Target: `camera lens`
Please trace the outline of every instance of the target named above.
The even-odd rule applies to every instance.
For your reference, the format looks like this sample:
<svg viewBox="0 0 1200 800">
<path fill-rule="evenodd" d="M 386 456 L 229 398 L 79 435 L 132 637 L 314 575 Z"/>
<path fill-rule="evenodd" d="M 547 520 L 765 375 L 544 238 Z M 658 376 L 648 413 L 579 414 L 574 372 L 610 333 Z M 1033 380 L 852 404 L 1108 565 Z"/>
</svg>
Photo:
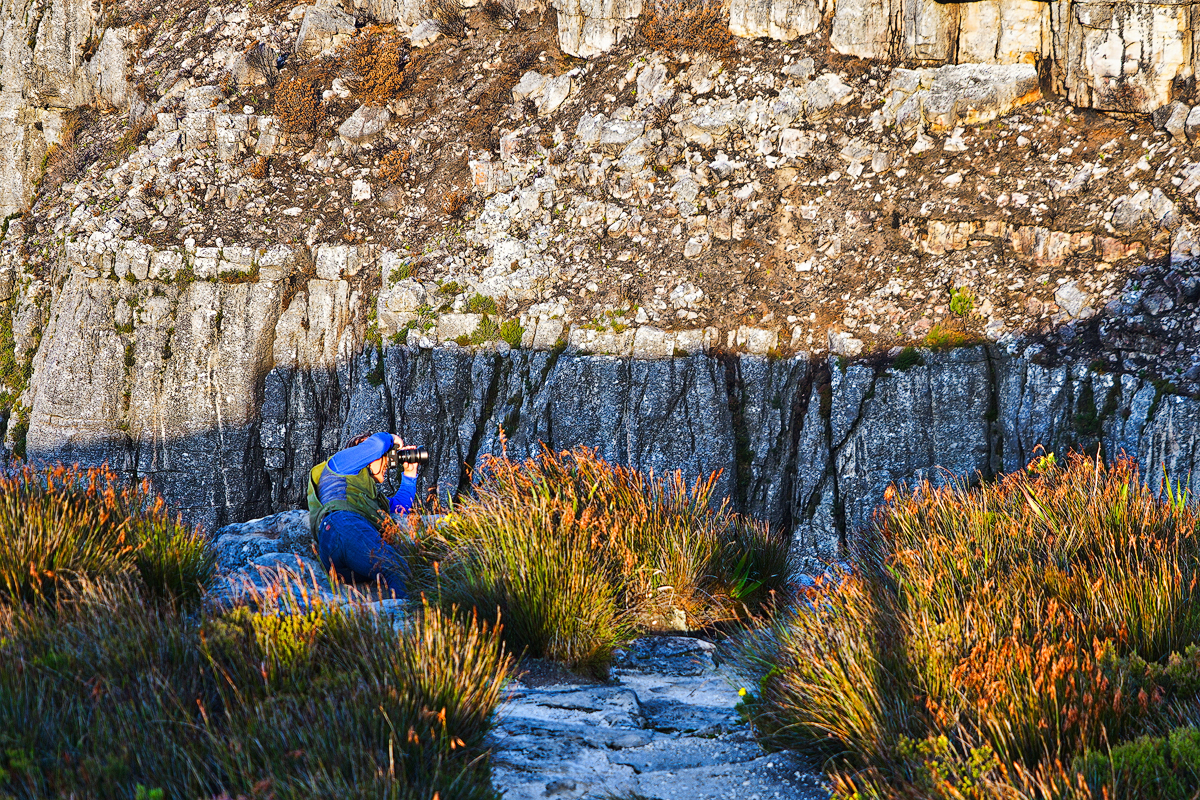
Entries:
<svg viewBox="0 0 1200 800">
<path fill-rule="evenodd" d="M 427 449 L 413 446 L 409 447 L 400 448 L 398 452 L 398 460 L 403 463 L 412 463 L 422 465 L 426 464 L 429 459 L 429 454 Z"/>
</svg>

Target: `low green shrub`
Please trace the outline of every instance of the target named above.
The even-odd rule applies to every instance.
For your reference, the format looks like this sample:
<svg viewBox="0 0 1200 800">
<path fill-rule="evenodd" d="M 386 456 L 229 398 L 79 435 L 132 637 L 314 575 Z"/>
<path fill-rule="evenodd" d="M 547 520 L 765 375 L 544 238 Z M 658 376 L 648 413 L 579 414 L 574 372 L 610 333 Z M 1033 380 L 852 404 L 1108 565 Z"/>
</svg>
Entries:
<svg viewBox="0 0 1200 800">
<path fill-rule="evenodd" d="M 977 342 L 977 338 L 964 332 L 939 324 L 933 325 L 924 338 L 923 342 L 924 346 L 936 350 L 949 350 L 969 346 Z"/>
<path fill-rule="evenodd" d="M 387 618 L 357 609 L 275 603 L 202 616 L 146 599 L 134 582 L 110 581 L 107 585 L 82 582 L 62 587 L 54 605 L 0 605 L 0 694 L 0 777 L 0 796 L 126 798 L 139 796 L 321 798 L 373 797 L 495 799 L 484 740 L 511 666 L 495 630 L 427 607 L 398 635 Z"/>
<path fill-rule="evenodd" d="M 55 467 L 41 470 L 29 466 L 0 478 L 0 602 L 9 599 L 52 601 L 59 586 L 86 579 L 136 576 L 150 593 L 187 602 L 198 600 L 214 574 L 215 556 L 202 535 L 171 515 L 161 498 L 153 494 L 147 481 L 136 487 L 123 486 L 117 475 L 106 468 Z"/>
<path fill-rule="evenodd" d="M 717 475 L 687 485 L 679 473 L 655 478 L 605 462 L 592 450 L 584 448 L 558 454 L 545 448 L 538 457 L 521 462 L 489 457 L 482 459 L 473 495 L 460 501 L 438 524 L 436 536 L 425 535 L 424 551 L 440 548 L 439 555 L 418 555 L 416 564 L 438 564 L 438 569 L 416 568 L 416 578 L 429 596 L 441 597 L 441 603 L 476 609 L 483 618 L 504 621 L 504 635 L 514 650 L 559 661 L 577 669 L 604 673 L 612 650 L 638 630 L 657 628 L 682 613 L 690 626 L 701 627 L 755 612 L 785 586 L 788 572 L 786 540 L 712 502 Z"/>
<path fill-rule="evenodd" d="M 1143 736 L 1112 748 L 1110 752 L 1090 750 L 1083 756 L 1075 760 L 1075 768 L 1084 775 L 1096 794 L 1106 793 L 1111 800 L 1136 800 L 1153 797 L 1157 800 L 1192 800 L 1200 791 L 1200 731 L 1193 727 L 1178 728 L 1165 736 Z"/>
<path fill-rule="evenodd" d="M 521 348 L 525 330 L 520 324 L 518 320 L 511 319 L 505 321 L 501 324 L 499 334 L 501 339 L 514 349 Z"/>
<path fill-rule="evenodd" d="M 950 311 L 955 315 L 961 317 L 967 316 L 975 309 L 976 303 L 976 299 L 974 294 L 969 288 L 961 287 L 956 289 L 952 292 L 949 307 Z"/>
<path fill-rule="evenodd" d="M 1087 778 L 1099 787 L 1104 767 L 1096 753 L 1113 744 L 1112 774 L 1141 791 L 1152 784 L 1131 774 L 1182 775 L 1175 752 L 1145 742 L 1117 759 L 1121 741 L 1188 721 L 1200 687 L 1200 610 L 1194 593 L 1200 578 L 1200 520 L 1177 488 L 1165 483 L 1160 497 L 1140 480 L 1135 463 L 1123 459 L 1110 466 L 1075 455 L 1063 461 L 1044 456 L 1024 471 L 980 487 L 919 485 L 909 494 L 891 492 L 872 529 L 856 539 L 858 566 L 833 584 L 816 587 L 803 608 L 778 620 L 768 634 L 744 639 L 736 658 L 758 689 L 748 695 L 745 711 L 767 743 L 823 754 L 838 797 L 1089 797 L 1081 771 L 1065 766 L 1086 754 Z"/>
<path fill-rule="evenodd" d="M 476 293 L 468 299 L 466 308 L 469 313 L 495 314 L 498 310 L 497 305 L 494 299 L 490 297 Z"/>
<path fill-rule="evenodd" d="M 909 346 L 902 349 L 892 364 L 892 368 L 899 372 L 904 372 L 914 367 L 924 365 L 924 359 L 914 347 Z"/>
</svg>

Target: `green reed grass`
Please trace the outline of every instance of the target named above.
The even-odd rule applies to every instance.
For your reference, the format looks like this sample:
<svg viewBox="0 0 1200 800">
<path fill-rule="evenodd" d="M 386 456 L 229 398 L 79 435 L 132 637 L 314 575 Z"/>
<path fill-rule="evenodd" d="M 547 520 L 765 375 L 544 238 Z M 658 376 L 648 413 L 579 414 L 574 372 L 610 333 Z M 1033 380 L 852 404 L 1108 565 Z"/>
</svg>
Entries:
<svg viewBox="0 0 1200 800">
<path fill-rule="evenodd" d="M 412 559 L 413 564 L 437 565 L 437 569 L 415 569 L 426 595 L 504 622 L 505 636 L 515 650 L 560 661 L 573 668 L 604 672 L 612 650 L 639 630 L 657 627 L 673 613 L 683 612 L 690 626 L 703 627 L 755 611 L 785 585 L 787 576 L 787 541 L 714 501 L 717 473 L 688 485 L 679 472 L 657 478 L 605 462 L 590 449 L 559 453 L 544 449 L 538 457 L 521 462 L 486 457 L 481 464 L 475 490 L 438 523 L 435 533 Z"/>
<path fill-rule="evenodd" d="M 40 598 L 52 600 L 59 586 L 82 580 L 136 575 L 153 594 L 192 603 L 198 600 L 214 574 L 215 559 L 203 536 L 172 515 L 147 482 L 134 487 L 124 486 L 118 476 L 106 468 L 56 467 L 42 470 L 29 466 L 8 475 L 0 475 L 0 598 L 18 598 L 28 601 Z"/>
<path fill-rule="evenodd" d="M 907 496 L 893 497 L 856 545 L 861 557 L 855 570 L 834 585 L 818 587 L 803 608 L 776 623 L 770 632 L 745 639 L 737 658 L 757 681 L 745 710 L 771 744 L 822 753 L 839 797 L 1085 797 L 1104 788 L 1086 782 L 1072 766 L 1074 759 L 1144 733 L 1163 732 L 1195 706 L 1200 666 L 1188 650 L 1200 633 L 1200 608 L 1195 601 L 1200 559 L 1196 515 L 1174 488 L 1157 497 L 1126 459 L 1109 466 L 1074 456 L 1063 466 L 1044 459 L 1033 468 L 981 487 L 920 485 Z"/>
<path fill-rule="evenodd" d="M 164 797 L 391 798 L 494 798 L 484 741 L 511 665 L 495 629 L 426 607 L 400 635 L 385 619 L 365 611 L 280 601 L 200 615 L 145 597 L 145 589 L 129 578 L 100 583 L 77 581 L 59 588 L 53 603 L 0 605 L 0 755 L 0 796 L 128 798 L 160 791 Z"/>
</svg>

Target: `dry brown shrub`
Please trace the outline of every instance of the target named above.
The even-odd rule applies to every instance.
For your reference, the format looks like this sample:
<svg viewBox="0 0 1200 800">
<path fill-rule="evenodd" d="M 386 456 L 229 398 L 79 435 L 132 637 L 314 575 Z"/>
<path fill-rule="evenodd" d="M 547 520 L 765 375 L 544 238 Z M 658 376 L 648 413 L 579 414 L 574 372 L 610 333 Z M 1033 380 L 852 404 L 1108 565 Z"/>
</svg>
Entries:
<svg viewBox="0 0 1200 800">
<path fill-rule="evenodd" d="M 722 4 L 716 0 L 655 0 L 653 6 L 645 15 L 640 30 L 645 41 L 657 50 L 692 51 L 701 50 L 716 53 L 726 52 L 734 45 L 735 39 L 729 30 Z"/>
<path fill-rule="evenodd" d="M 425 7 L 425 16 L 435 21 L 441 34 L 450 38 L 463 38 L 466 33 L 466 20 L 464 10 L 458 0 L 427 0 Z"/>
<path fill-rule="evenodd" d="M 279 76 L 279 69 L 277 64 L 279 55 L 273 48 L 263 42 L 256 42 L 247 49 L 245 56 L 248 65 L 263 77 L 269 87 L 275 87 Z"/>
<path fill-rule="evenodd" d="M 251 161 L 248 173 L 250 177 L 256 180 L 261 180 L 267 178 L 269 171 L 269 157 L 265 155 L 259 155 Z"/>
<path fill-rule="evenodd" d="M 88 61 L 97 53 L 100 42 L 100 37 L 90 32 L 81 45 L 81 55 L 83 61 Z"/>
<path fill-rule="evenodd" d="M 307 247 L 302 245 L 293 250 L 291 267 L 284 285 L 284 290 L 281 305 L 282 310 L 286 311 L 297 294 L 305 289 L 309 280 L 316 277 L 316 266 L 311 250 Z"/>
<path fill-rule="evenodd" d="M 44 192 L 54 191 L 63 183 L 75 177 L 83 166 L 83 153 L 77 142 L 78 133 L 82 126 L 82 114 L 78 108 L 67 113 L 64 117 L 59 142 L 49 147 L 45 155 L 43 176 L 41 186 Z"/>
<path fill-rule="evenodd" d="M 465 193 L 455 190 L 447 194 L 443 200 L 441 206 L 442 211 L 449 216 L 456 217 L 462 213 L 467 201 L 467 197 Z"/>
<path fill-rule="evenodd" d="M 276 94 L 274 108 L 276 115 L 287 133 L 312 133 L 324 119 L 324 106 L 321 96 L 321 86 L 317 75 L 305 72 L 298 75 L 292 76 L 280 82 Z"/>
<path fill-rule="evenodd" d="M 353 39 L 341 56 L 343 63 L 350 74 L 348 84 L 356 100 L 366 103 L 383 104 L 399 95 L 404 87 L 405 69 L 408 61 L 409 45 L 393 31 L 373 31 Z"/>
<path fill-rule="evenodd" d="M 506 26 L 514 30 L 519 28 L 521 23 L 519 10 L 516 0 L 487 0 L 482 7 L 482 11 L 494 24 Z"/>
<path fill-rule="evenodd" d="M 382 177 L 390 183 L 398 182 L 406 169 L 411 155 L 410 151 L 399 149 L 395 149 L 385 155 L 381 161 L 380 172 Z"/>
<path fill-rule="evenodd" d="M 108 155 L 111 160 L 118 160 L 141 144 L 148 132 L 153 129 L 157 121 L 155 114 L 147 114 L 139 118 L 130 120 L 125 132 L 115 143 L 111 151 Z"/>
</svg>

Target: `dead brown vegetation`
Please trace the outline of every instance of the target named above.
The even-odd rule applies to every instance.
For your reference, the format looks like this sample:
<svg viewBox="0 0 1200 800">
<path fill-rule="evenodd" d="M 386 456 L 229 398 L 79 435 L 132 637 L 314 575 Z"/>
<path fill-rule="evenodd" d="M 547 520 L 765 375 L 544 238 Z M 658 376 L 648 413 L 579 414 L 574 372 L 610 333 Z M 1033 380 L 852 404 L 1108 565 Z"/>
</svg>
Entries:
<svg viewBox="0 0 1200 800">
<path fill-rule="evenodd" d="M 467 202 L 467 197 L 465 193 L 456 190 L 448 193 L 442 200 L 441 209 L 447 216 L 456 217 L 460 216 Z"/>
<path fill-rule="evenodd" d="M 380 174 L 388 183 L 395 183 L 399 181 L 408 165 L 411 154 L 408 150 L 396 149 L 389 152 L 382 158 L 380 166 Z"/>
<path fill-rule="evenodd" d="M 521 24 L 520 13 L 516 0 L 487 0 L 482 7 L 483 13 L 495 24 L 514 29 L 519 28 Z"/>
<path fill-rule="evenodd" d="M 735 40 L 729 29 L 727 19 L 721 3 L 714 0 L 655 0 L 652 6 L 644 15 L 640 30 L 642 36 L 648 44 L 658 50 L 679 51 L 705 51 L 718 54 L 727 52 L 733 47 Z"/>
<path fill-rule="evenodd" d="M 461 39 L 466 35 L 466 19 L 464 10 L 458 0 L 427 0 L 425 7 L 425 16 L 435 21 L 441 34 L 449 38 Z"/>
<path fill-rule="evenodd" d="M 256 180 L 261 180 L 266 178 L 269 173 L 269 157 L 265 155 L 260 155 L 252 159 L 248 171 L 249 176 Z"/>
<path fill-rule="evenodd" d="M 312 133 L 325 118 L 322 96 L 321 76 L 314 71 L 306 70 L 280 81 L 276 93 L 274 107 L 275 114 L 287 133 Z"/>
<path fill-rule="evenodd" d="M 40 186 L 43 192 L 51 192 L 79 173 L 84 165 L 82 149 L 77 140 L 82 124 L 82 109 L 75 109 L 64 115 L 58 143 L 50 146 L 46 152 L 42 178 Z"/>
<path fill-rule="evenodd" d="M 99 150 L 99 157 L 103 159 L 108 163 L 114 164 L 118 162 L 141 144 L 148 132 L 154 128 L 157 120 L 155 114 L 147 114 L 137 118 L 131 118 L 125 128 L 123 134 L 114 140 L 110 139 L 107 148 Z"/>
<path fill-rule="evenodd" d="M 277 83 L 279 75 L 277 63 L 279 55 L 274 49 L 262 42 L 256 42 L 247 49 L 245 56 L 247 64 L 263 77 L 269 87 L 274 87 Z"/>
<path fill-rule="evenodd" d="M 339 55 L 348 73 L 348 85 L 356 100 L 366 103 L 383 104 L 401 94 L 405 81 L 405 68 L 408 62 L 409 46 L 395 31 L 372 30 L 353 39 Z"/>
<path fill-rule="evenodd" d="M 299 246 L 293 250 L 291 269 L 285 282 L 281 305 L 282 310 L 286 311 L 297 294 L 305 289 L 309 280 L 316 277 L 316 265 L 310 249 L 304 246 Z"/>
</svg>

